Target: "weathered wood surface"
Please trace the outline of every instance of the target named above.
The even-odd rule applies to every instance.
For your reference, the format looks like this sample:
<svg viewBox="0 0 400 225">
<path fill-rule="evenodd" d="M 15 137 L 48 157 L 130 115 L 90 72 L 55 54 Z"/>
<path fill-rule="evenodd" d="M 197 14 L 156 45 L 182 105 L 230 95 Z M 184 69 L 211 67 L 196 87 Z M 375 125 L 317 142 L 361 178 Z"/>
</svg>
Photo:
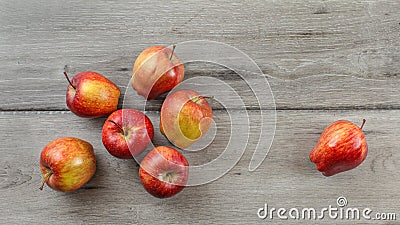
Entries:
<svg viewBox="0 0 400 225">
<path fill-rule="evenodd" d="M 271 207 L 312 207 L 320 209 L 329 205 L 336 206 L 336 199 L 343 195 L 349 200 L 349 207 L 370 208 L 375 212 L 394 212 L 400 215 L 399 167 L 400 93 L 400 2 L 396 0 L 386 1 L 249 1 L 245 2 L 219 1 L 166 2 L 162 1 L 80 1 L 17 0 L 0 2 L 0 127 L 1 131 L 0 154 L 0 224 L 79 224 L 84 223 L 107 224 L 177 224 L 263 224 L 267 223 L 282 224 L 400 224 L 396 221 L 358 221 L 336 220 L 301 221 L 259 220 L 256 211 L 266 203 Z M 172 199 L 159 200 L 146 193 L 140 184 L 137 173 L 138 167 L 132 160 L 117 160 L 107 153 L 101 143 L 101 129 L 104 118 L 90 120 L 79 118 L 68 112 L 65 103 L 66 82 L 62 74 L 65 69 L 72 75 L 83 70 L 93 70 L 102 73 L 121 87 L 123 93 L 128 86 L 134 59 L 143 49 L 156 44 L 168 45 L 190 40 L 209 40 L 222 42 L 241 50 L 256 62 L 263 74 L 254 80 L 262 90 L 264 78 L 268 80 L 275 100 L 277 111 L 276 135 L 269 156 L 255 172 L 249 172 L 248 168 L 260 128 L 256 117 L 259 107 L 255 97 L 242 78 L 229 69 L 208 63 L 195 62 L 186 64 L 186 79 L 209 76 L 226 82 L 241 96 L 251 120 L 248 147 L 240 162 L 223 177 L 209 184 L 188 188 Z M 41 177 L 38 165 L 39 154 L 44 145 L 54 138 L 62 136 L 76 136 L 91 142 L 95 147 L 98 163 L 98 170 L 94 178 L 81 190 L 68 194 L 58 193 L 47 188 L 43 191 L 37 190 Z M 370 151 L 366 161 L 357 169 L 328 178 L 319 174 L 308 159 L 308 155 L 325 126 L 335 120 L 344 118 L 356 122 L 366 117 L 367 121 L 365 128 Z M 246 114 L 242 106 L 233 101 L 229 92 L 222 89 L 212 104 L 215 111 L 218 134 L 210 147 L 200 152 L 185 152 L 191 163 L 198 164 L 208 162 L 221 154 L 229 136 L 229 120 L 223 108 L 234 109 L 233 113 L 242 118 L 237 122 L 245 124 Z M 154 124 L 158 128 L 158 113 L 163 97 L 147 103 L 146 108 Z M 212 83 L 206 85 L 195 83 L 201 90 L 219 90 L 220 86 Z M 154 145 L 169 145 L 157 130 Z M 141 97 L 128 100 L 134 107 L 140 105 Z M 263 106 L 267 115 L 272 116 L 273 107 Z"/>
<path fill-rule="evenodd" d="M 79 118 L 70 113 L 58 112 L 31 112 L 1 113 L 0 118 L 0 126 L 5 127 L 4 140 L 0 143 L 1 155 L 0 216 L 5 223 L 42 224 L 63 223 L 76 224 L 86 222 L 91 223 L 186 224 L 190 223 L 243 224 L 265 223 L 272 220 L 261 221 L 257 216 L 257 210 L 266 203 L 273 207 L 313 207 L 320 209 L 329 205 L 336 206 L 336 199 L 340 196 L 344 196 L 348 199 L 349 207 L 370 208 L 375 212 L 399 212 L 398 200 L 400 193 L 398 187 L 400 176 L 398 172 L 400 157 L 397 138 L 400 127 L 400 110 L 330 111 L 283 110 L 278 112 L 277 128 L 274 142 L 266 160 L 256 171 L 248 172 L 248 166 L 256 141 L 258 122 L 253 120 L 248 148 L 238 164 L 223 177 L 209 184 L 186 188 L 178 195 L 170 199 L 160 200 L 148 195 L 141 186 L 138 175 L 138 167 L 133 160 L 118 160 L 107 153 L 101 142 L 101 128 L 104 118 L 88 120 Z M 68 195 L 50 190 L 47 186 L 42 192 L 38 188 L 41 178 L 38 162 L 40 151 L 48 141 L 61 136 L 76 136 L 91 142 L 94 146 L 98 162 L 98 169 L 96 175 L 83 189 Z M 370 151 L 364 163 L 357 169 L 328 178 L 322 176 L 308 159 L 308 155 L 318 139 L 320 131 L 331 121 L 341 118 L 357 122 L 362 117 L 367 118 L 365 129 Z M 212 148 L 193 153 L 185 153 L 191 163 L 202 164 L 215 158 L 227 144 L 223 142 L 229 138 L 229 132 L 221 132 L 217 136 Z M 226 114 L 218 111 L 215 116 L 218 126 L 229 127 Z M 324 219 L 316 223 L 349 224 L 349 221 Z M 168 144 L 156 129 L 154 144 Z M 154 111 L 148 115 L 154 122 L 156 128 L 159 114 Z M 362 225 L 371 222 L 376 225 L 380 221 L 351 221 Z M 286 222 L 274 217 L 273 223 Z M 255 111 L 250 111 L 250 118 L 254 117 Z M 240 124 L 246 122 L 244 117 Z"/>
<path fill-rule="evenodd" d="M 77 1 L 66 3 L 47 1 L 1 1 L 0 27 L 1 83 L 2 97 L 1 110 L 66 110 L 64 100 L 66 82 L 62 74 L 65 68 L 72 74 L 86 70 L 94 70 L 104 74 L 124 89 L 128 85 L 134 60 L 141 51 L 151 45 L 158 44 L 167 45 L 184 41 L 203 39 L 223 42 L 239 49 L 254 59 L 268 79 L 274 94 L 278 108 L 400 108 L 399 96 L 400 28 L 400 3 L 396 0 L 387 2 L 376 1 L 336 1 L 332 2 L 318 1 L 311 2 L 299 1 L 253 1 L 242 4 L 225 1 L 216 3 L 212 1 L 188 4 L 156 2 L 152 3 L 120 1 Z M 188 65 L 187 77 L 198 75 L 222 76 L 237 89 L 242 91 L 248 107 L 254 107 L 251 94 L 246 92 L 247 87 L 225 72 L 209 66 L 199 65 Z"/>
<path fill-rule="evenodd" d="M 269 82 L 277 109 L 351 109 L 355 108 L 362 109 L 400 109 L 400 103 L 400 83 L 399 79 L 380 80 L 366 79 L 348 76 L 323 74 L 295 80 L 283 80 L 276 78 L 266 78 Z M 5 111 L 11 111 L 18 110 L 22 111 L 29 110 L 67 110 L 65 102 L 65 95 L 67 84 L 65 79 L 62 74 L 62 65 L 59 70 L 50 75 L 57 78 L 38 78 L 19 78 L 16 76 L 10 80 L 3 80 L 0 84 L 2 92 L 3 101 L 0 105 L 1 109 Z M 185 79 L 189 79 L 198 76 L 210 76 L 224 81 L 236 91 L 244 101 L 246 107 L 252 109 L 258 109 L 257 100 L 250 89 L 242 78 L 231 71 L 220 72 L 191 70 L 188 64 Z M 121 103 L 127 87 L 129 93 L 134 93 L 133 88 L 129 84 L 131 73 L 126 71 L 110 73 L 109 78 L 119 85 L 122 92 Z M 218 98 L 226 100 L 226 107 L 231 108 L 237 108 L 239 107 L 230 100 L 230 95 L 222 89 Z M 164 98 L 163 96 L 146 104 L 148 110 L 159 110 Z M 139 105 L 144 99 L 140 96 L 137 98 L 129 98 L 133 101 L 133 105 Z M 206 86 L 214 90 L 219 90 L 220 85 L 211 83 Z M 260 83 L 255 87 L 261 90 L 268 89 Z M 213 108 L 217 109 L 222 107 L 214 102 Z M 100 68 L 103 66 L 90 66 L 94 68 Z"/>
</svg>

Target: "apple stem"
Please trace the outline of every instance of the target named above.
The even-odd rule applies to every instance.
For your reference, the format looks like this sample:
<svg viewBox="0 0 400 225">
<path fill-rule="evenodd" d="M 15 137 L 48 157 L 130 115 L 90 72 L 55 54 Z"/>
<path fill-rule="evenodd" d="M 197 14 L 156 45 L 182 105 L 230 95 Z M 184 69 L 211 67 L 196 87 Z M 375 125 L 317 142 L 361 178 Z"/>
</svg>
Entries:
<svg viewBox="0 0 400 225">
<path fill-rule="evenodd" d="M 173 44 L 172 49 L 171 56 L 170 54 L 170 59 L 171 61 L 176 47 L 176 44 Z"/>
<path fill-rule="evenodd" d="M 365 120 L 364 118 L 360 127 L 360 129 L 362 129 L 366 122 L 366 118 Z"/>
<path fill-rule="evenodd" d="M 67 72 L 65 71 L 64 70 L 64 74 L 69 84 L 75 89 L 76 89 L 76 88 L 72 83 L 68 76 Z"/>
<path fill-rule="evenodd" d="M 39 188 L 41 190 L 43 190 L 45 184 L 49 178 L 52 174 L 52 172 L 50 172 L 46 174 L 43 178 L 41 184 Z"/>
<path fill-rule="evenodd" d="M 173 181 L 173 175 L 171 173 L 167 173 L 166 175 L 166 179 L 168 183 L 172 183 Z"/>
<path fill-rule="evenodd" d="M 114 121 L 112 120 L 108 120 L 108 122 L 110 122 L 114 124 L 114 125 L 118 127 L 118 128 L 124 135 L 125 137 L 126 135 L 126 134 L 123 128 L 118 124 Z"/>
<path fill-rule="evenodd" d="M 190 98 L 192 102 L 193 101 L 194 103 L 198 103 L 201 99 L 208 99 L 206 98 L 211 99 L 215 98 L 213 97 L 215 96 L 193 96 L 195 97 Z"/>
</svg>

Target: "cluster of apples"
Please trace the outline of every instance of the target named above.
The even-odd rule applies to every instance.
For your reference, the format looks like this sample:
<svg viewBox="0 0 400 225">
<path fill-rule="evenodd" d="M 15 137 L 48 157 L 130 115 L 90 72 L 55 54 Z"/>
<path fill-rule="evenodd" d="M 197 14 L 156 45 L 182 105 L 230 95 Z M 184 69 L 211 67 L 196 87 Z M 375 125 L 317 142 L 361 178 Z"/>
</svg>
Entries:
<svg viewBox="0 0 400 225">
<path fill-rule="evenodd" d="M 133 109 L 117 109 L 120 93 L 118 86 L 100 74 L 93 72 L 83 72 L 74 76 L 72 80 L 64 73 L 69 84 L 66 95 L 66 104 L 72 112 L 81 117 L 93 117 L 108 116 L 103 126 L 102 135 L 102 141 L 104 146 L 111 155 L 123 159 L 129 159 L 139 155 L 151 144 L 154 133 L 154 128 L 150 119 L 143 112 Z M 53 189 L 65 192 L 77 190 L 89 181 L 96 172 L 96 160 L 92 144 L 80 139 L 71 137 L 63 137 L 55 140 L 46 145 L 40 155 L 40 167 L 43 177 L 41 190 L 45 183 Z M 162 105 L 160 115 L 160 131 L 172 144 L 181 149 L 187 148 L 203 136 L 211 126 L 213 114 L 206 97 L 193 90 L 178 90 L 168 95 Z M 322 134 L 317 144 L 310 154 L 309 158 L 325 176 L 329 176 L 352 169 L 361 164 L 366 157 L 368 148 L 362 128 L 365 122 L 360 127 L 348 121 L 340 120 L 328 126 Z M 164 93 L 169 92 L 184 80 L 184 66 L 174 52 L 175 46 L 171 49 L 164 46 L 153 46 L 143 51 L 135 61 L 131 82 L 132 86 L 138 93 L 149 101 Z M 170 197 L 178 193 L 184 188 L 188 181 L 189 167 L 187 159 L 176 149 L 165 146 L 158 146 L 149 151 L 140 163 L 139 176 L 145 190 L 154 196 L 161 198 Z"/>
<path fill-rule="evenodd" d="M 120 95 L 119 87 L 97 72 L 85 72 L 79 73 L 70 80 L 66 72 L 63 72 L 69 84 L 66 95 L 66 102 L 69 109 L 78 116 L 90 118 L 104 116 L 108 116 L 104 123 L 102 131 L 102 142 L 107 151 L 113 156 L 123 159 L 130 159 L 142 153 L 151 144 L 154 133 L 154 128 L 152 122 L 143 112 L 133 109 L 117 109 Z M 40 189 L 46 184 L 56 190 L 66 192 L 77 190 L 88 182 L 96 172 L 96 160 L 92 144 L 83 140 L 72 137 L 62 137 L 47 144 L 42 151 L 40 157 L 40 167 L 43 177 Z M 213 115 L 211 107 L 205 97 L 193 90 L 178 90 L 167 96 L 163 103 L 160 114 L 160 131 L 172 144 L 181 149 L 185 149 L 194 143 L 206 133 L 211 125 Z M 170 91 L 184 80 L 184 66 L 174 52 L 175 46 L 171 49 L 164 46 L 153 46 L 143 51 L 135 61 L 131 82 L 132 86 L 138 93 L 148 100 L 152 100 L 162 94 Z M 189 170 L 188 161 L 180 151 L 167 146 L 157 146 L 148 152 L 140 163 L 139 176 L 145 190 L 156 197 L 163 198 L 170 197 L 180 192 L 187 185 Z"/>
</svg>

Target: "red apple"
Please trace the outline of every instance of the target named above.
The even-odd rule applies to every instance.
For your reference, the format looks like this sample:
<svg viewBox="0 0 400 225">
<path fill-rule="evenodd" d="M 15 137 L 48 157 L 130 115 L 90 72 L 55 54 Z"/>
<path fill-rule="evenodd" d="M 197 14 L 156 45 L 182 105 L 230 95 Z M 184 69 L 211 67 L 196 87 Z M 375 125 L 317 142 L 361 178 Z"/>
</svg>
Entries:
<svg viewBox="0 0 400 225">
<path fill-rule="evenodd" d="M 66 95 L 66 103 L 68 107 L 72 112 L 81 117 L 97 117 L 107 115 L 111 113 L 117 109 L 120 92 L 119 88 L 112 82 L 100 74 L 95 72 L 82 72 L 75 75 L 73 79 L 69 80 L 67 73 L 65 71 L 64 73 L 69 83 Z"/>
<path fill-rule="evenodd" d="M 168 198 L 178 193 L 183 190 L 187 182 L 189 170 L 188 163 L 185 157 L 178 151 L 172 148 L 164 146 L 160 146 L 153 149 L 145 156 L 140 165 L 139 174 L 141 181 L 146 191 L 152 195 L 159 198 Z"/>
<path fill-rule="evenodd" d="M 73 191 L 78 189 L 88 182 L 94 176 L 96 169 L 96 160 L 93 148 L 91 144 L 81 139 L 70 137 L 63 137 L 55 140 L 47 144 L 43 149 L 40 156 L 40 168 L 43 176 L 43 180 L 40 189 L 42 189 L 45 183 L 54 190 L 65 192 Z"/>
<path fill-rule="evenodd" d="M 148 117 L 140 111 L 132 109 L 121 109 L 112 113 L 104 123 L 102 133 L 102 140 L 103 144 L 110 154 L 118 158 L 128 159 L 140 154 L 151 142 L 154 132 L 153 125 Z"/>
<path fill-rule="evenodd" d="M 188 147 L 194 143 L 206 133 L 211 126 L 213 113 L 211 107 L 206 99 L 207 98 L 192 90 L 179 90 L 167 96 L 162 106 L 160 116 L 160 129 L 163 134 L 176 146 L 183 149 Z"/>
<path fill-rule="evenodd" d="M 149 100 L 153 99 L 162 94 L 171 90 L 184 79 L 184 66 L 174 52 L 175 45 L 172 50 L 164 46 L 152 46 L 152 47 L 145 49 L 137 58 L 134 64 L 132 80 L 132 85 L 139 95 L 141 95 Z"/>
<path fill-rule="evenodd" d="M 363 162 L 367 155 L 368 149 L 365 136 L 362 130 L 365 121 L 365 119 L 360 127 L 346 120 L 340 120 L 333 123 L 326 128 L 322 134 L 317 144 L 311 152 L 310 155 L 310 160 L 315 163 L 318 170 L 322 172 L 323 175 L 330 176 L 355 168 Z"/>
</svg>

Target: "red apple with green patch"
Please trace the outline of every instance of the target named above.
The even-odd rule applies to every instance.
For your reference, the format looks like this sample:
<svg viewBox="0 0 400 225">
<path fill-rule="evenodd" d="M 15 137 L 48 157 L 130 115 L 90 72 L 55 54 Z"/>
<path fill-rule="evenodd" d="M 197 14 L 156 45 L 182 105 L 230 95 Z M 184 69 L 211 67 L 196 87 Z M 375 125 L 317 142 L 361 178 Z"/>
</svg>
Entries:
<svg viewBox="0 0 400 225">
<path fill-rule="evenodd" d="M 121 109 L 114 112 L 108 117 L 103 126 L 102 135 L 102 143 L 110 154 L 118 158 L 125 159 L 129 159 L 140 154 L 150 144 L 154 134 L 154 129 L 151 120 L 143 113 L 137 110 L 131 109 Z"/>
<path fill-rule="evenodd" d="M 337 121 L 328 126 L 323 132 L 317 144 L 311 152 L 310 155 L 310 160 L 315 163 L 318 170 L 325 176 L 330 176 L 353 169 L 360 165 L 366 157 L 368 152 L 368 148 L 365 136 L 362 130 L 365 123 L 365 119 L 360 127 L 350 121 L 342 120 Z"/>
<path fill-rule="evenodd" d="M 167 198 L 175 195 L 184 189 L 188 181 L 189 169 L 189 165 L 187 159 L 178 151 L 172 148 L 165 146 L 158 146 L 150 151 L 143 159 L 140 165 L 139 173 L 140 179 L 146 191 L 152 195 L 159 198 Z"/>
<path fill-rule="evenodd" d="M 154 99 L 160 95 L 171 90 L 181 82 L 184 78 L 184 65 L 176 55 L 174 52 L 175 46 L 171 49 L 165 46 L 153 46 L 146 49 L 141 53 L 139 55 L 134 63 L 133 72 L 131 83 L 133 87 L 137 92 L 148 100 Z"/>
<path fill-rule="evenodd" d="M 55 190 L 63 192 L 70 192 L 79 189 L 91 179 L 95 173 L 96 169 L 96 160 L 92 144 L 80 139 L 71 137 L 65 137 L 63 138 L 59 138 L 48 143 L 43 149 L 40 155 L 40 169 L 42 173 L 43 179 L 40 189 L 42 190 L 45 183 L 50 187 Z"/>
<path fill-rule="evenodd" d="M 207 96 L 203 96 L 198 92 L 191 90 L 179 90 L 169 94 L 163 103 L 160 114 L 160 130 L 169 140 L 172 143 L 179 148 L 184 149 L 188 147 L 200 139 L 207 132 L 211 125 L 213 115 L 211 107 L 206 98 L 211 98 Z"/>
<path fill-rule="evenodd" d="M 119 87 L 99 73 L 89 71 L 87 72 L 82 72 L 75 75 L 71 81 L 65 71 L 64 74 L 69 84 L 66 95 L 66 103 L 69 109 L 75 114 L 81 117 L 86 117 L 88 118 L 108 115 L 117 109 L 120 93 Z"/>
</svg>

